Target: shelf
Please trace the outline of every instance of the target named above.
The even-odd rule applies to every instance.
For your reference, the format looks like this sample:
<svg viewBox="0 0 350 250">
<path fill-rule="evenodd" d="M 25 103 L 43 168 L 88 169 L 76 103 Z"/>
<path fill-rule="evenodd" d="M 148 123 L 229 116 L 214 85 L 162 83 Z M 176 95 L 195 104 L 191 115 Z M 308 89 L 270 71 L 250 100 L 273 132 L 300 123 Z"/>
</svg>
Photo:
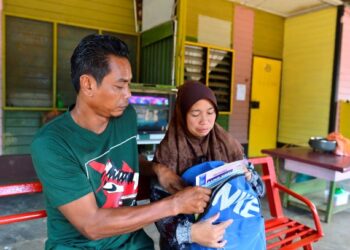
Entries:
<svg viewBox="0 0 350 250">
<path fill-rule="evenodd" d="M 212 82 L 208 85 L 211 87 L 216 88 L 226 88 L 226 89 L 231 87 L 229 86 L 225 83 L 216 82 Z"/>
<path fill-rule="evenodd" d="M 214 72 L 217 73 L 231 74 L 231 71 L 229 69 L 225 68 L 220 68 L 216 67 L 218 68 L 214 68 L 211 70 L 214 74 Z"/>
<path fill-rule="evenodd" d="M 204 78 L 205 77 L 204 74 L 193 72 L 185 72 L 185 76 L 194 77 L 199 77 L 199 76 Z"/>
<path fill-rule="evenodd" d="M 222 96 L 226 96 L 226 97 L 230 95 L 230 93 L 229 93 L 226 91 L 225 91 L 214 89 L 215 94 L 219 96 L 222 95 Z"/>
<path fill-rule="evenodd" d="M 226 51 L 215 49 L 209 49 L 209 55 L 210 53 L 209 60 L 210 60 L 209 65 L 209 77 L 208 84 L 213 90 L 217 97 L 218 105 L 220 110 L 230 110 L 231 104 L 231 100 L 232 98 L 231 93 L 233 78 L 232 80 L 233 51 Z"/>
<path fill-rule="evenodd" d="M 314 203 L 317 208 L 318 211 L 325 212 L 327 211 L 327 203 L 324 199 L 324 193 L 322 192 L 317 192 L 315 193 L 303 195 L 306 197 Z M 288 204 L 294 206 L 301 208 L 305 208 L 306 207 L 305 204 L 298 200 L 292 197 L 289 197 L 288 200 Z M 333 212 L 334 214 L 345 210 L 350 208 L 350 202 L 346 203 L 348 204 L 341 205 L 335 206 L 337 205 L 333 205 Z"/>
<path fill-rule="evenodd" d="M 211 74 L 211 71 L 210 74 L 210 80 L 209 78 L 210 82 L 212 80 L 218 80 L 229 81 L 230 79 L 230 77 L 219 75 L 215 74 Z"/>
</svg>

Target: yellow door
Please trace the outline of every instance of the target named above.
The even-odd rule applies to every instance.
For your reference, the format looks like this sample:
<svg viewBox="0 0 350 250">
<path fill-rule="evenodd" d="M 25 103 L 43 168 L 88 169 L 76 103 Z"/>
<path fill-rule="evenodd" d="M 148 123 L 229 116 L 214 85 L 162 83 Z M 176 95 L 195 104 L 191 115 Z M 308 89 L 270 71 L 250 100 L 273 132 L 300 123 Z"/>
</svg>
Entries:
<svg viewBox="0 0 350 250">
<path fill-rule="evenodd" d="M 339 124 L 339 132 L 345 137 L 350 138 L 350 103 L 348 102 L 341 101 L 340 103 L 340 107 Z"/>
<path fill-rule="evenodd" d="M 249 139 L 248 150 L 248 157 L 262 156 L 261 149 L 271 148 L 275 148 L 277 139 L 278 114 L 279 108 L 280 85 L 281 75 L 281 61 L 277 60 L 259 57 L 253 57 L 253 68 L 252 85 L 250 105 Z"/>
</svg>

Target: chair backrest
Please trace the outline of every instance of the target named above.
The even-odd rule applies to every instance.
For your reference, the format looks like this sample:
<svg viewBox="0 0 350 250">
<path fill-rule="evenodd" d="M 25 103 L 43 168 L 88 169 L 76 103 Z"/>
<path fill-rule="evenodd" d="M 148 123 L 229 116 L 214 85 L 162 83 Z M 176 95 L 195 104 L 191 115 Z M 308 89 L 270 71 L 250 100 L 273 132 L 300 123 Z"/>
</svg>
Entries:
<svg viewBox="0 0 350 250">
<path fill-rule="evenodd" d="M 0 197 L 12 196 L 17 195 L 27 194 L 34 193 L 38 193 L 42 192 L 42 186 L 40 182 L 30 182 L 26 183 L 18 183 L 5 185 L 1 185 L 0 188 Z"/>
<path fill-rule="evenodd" d="M 38 180 L 32 161 L 30 154 L 24 154 L 20 155 L 0 155 L 0 184 L 6 184 L 10 182 L 13 183 L 20 183 L 34 181 Z"/>
<path fill-rule="evenodd" d="M 284 216 L 283 211 L 281 200 L 279 193 L 279 189 L 274 185 L 277 181 L 274 164 L 273 159 L 270 157 L 260 157 L 258 158 L 250 158 L 249 160 L 255 167 L 256 168 L 260 166 L 261 166 L 262 172 L 262 179 L 264 180 L 266 187 L 266 193 L 269 205 L 270 211 L 271 216 L 278 218 L 282 218 Z"/>
<path fill-rule="evenodd" d="M 40 182 L 36 181 L 37 182 L 16 183 L 14 184 L 0 185 L 0 198 L 10 196 L 22 195 L 42 192 L 42 186 Z M 43 218 L 47 216 L 46 211 L 42 209 L 42 210 L 31 211 L 27 212 L 19 213 L 14 213 L 0 216 L 0 225 L 9 224 L 17 222 L 25 221 L 34 219 Z"/>
</svg>

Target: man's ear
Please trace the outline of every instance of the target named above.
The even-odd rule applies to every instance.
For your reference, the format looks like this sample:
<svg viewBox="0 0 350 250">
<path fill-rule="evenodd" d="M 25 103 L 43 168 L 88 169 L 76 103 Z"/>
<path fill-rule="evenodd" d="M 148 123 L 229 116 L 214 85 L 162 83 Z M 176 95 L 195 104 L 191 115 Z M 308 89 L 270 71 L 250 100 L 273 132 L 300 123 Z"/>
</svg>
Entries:
<svg viewBox="0 0 350 250">
<path fill-rule="evenodd" d="M 84 95 L 89 96 L 93 96 L 94 89 L 96 84 L 93 78 L 90 76 L 86 74 L 84 74 L 80 76 L 80 90 Z"/>
</svg>

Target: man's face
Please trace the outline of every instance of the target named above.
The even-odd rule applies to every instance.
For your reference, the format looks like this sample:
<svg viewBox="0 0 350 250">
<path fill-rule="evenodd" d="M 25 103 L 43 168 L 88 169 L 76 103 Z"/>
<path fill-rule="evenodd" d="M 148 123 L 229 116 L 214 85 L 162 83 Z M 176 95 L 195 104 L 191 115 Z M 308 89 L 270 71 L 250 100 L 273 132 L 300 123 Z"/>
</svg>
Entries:
<svg viewBox="0 0 350 250">
<path fill-rule="evenodd" d="M 116 117 L 122 115 L 124 111 L 128 105 L 128 99 L 130 98 L 131 94 L 129 86 L 132 76 L 130 63 L 129 63 L 128 59 L 114 56 L 110 56 L 109 62 L 110 72 L 103 79 L 99 86 L 95 90 L 93 98 L 91 104 L 93 108 L 97 114 L 106 117 Z"/>
</svg>

